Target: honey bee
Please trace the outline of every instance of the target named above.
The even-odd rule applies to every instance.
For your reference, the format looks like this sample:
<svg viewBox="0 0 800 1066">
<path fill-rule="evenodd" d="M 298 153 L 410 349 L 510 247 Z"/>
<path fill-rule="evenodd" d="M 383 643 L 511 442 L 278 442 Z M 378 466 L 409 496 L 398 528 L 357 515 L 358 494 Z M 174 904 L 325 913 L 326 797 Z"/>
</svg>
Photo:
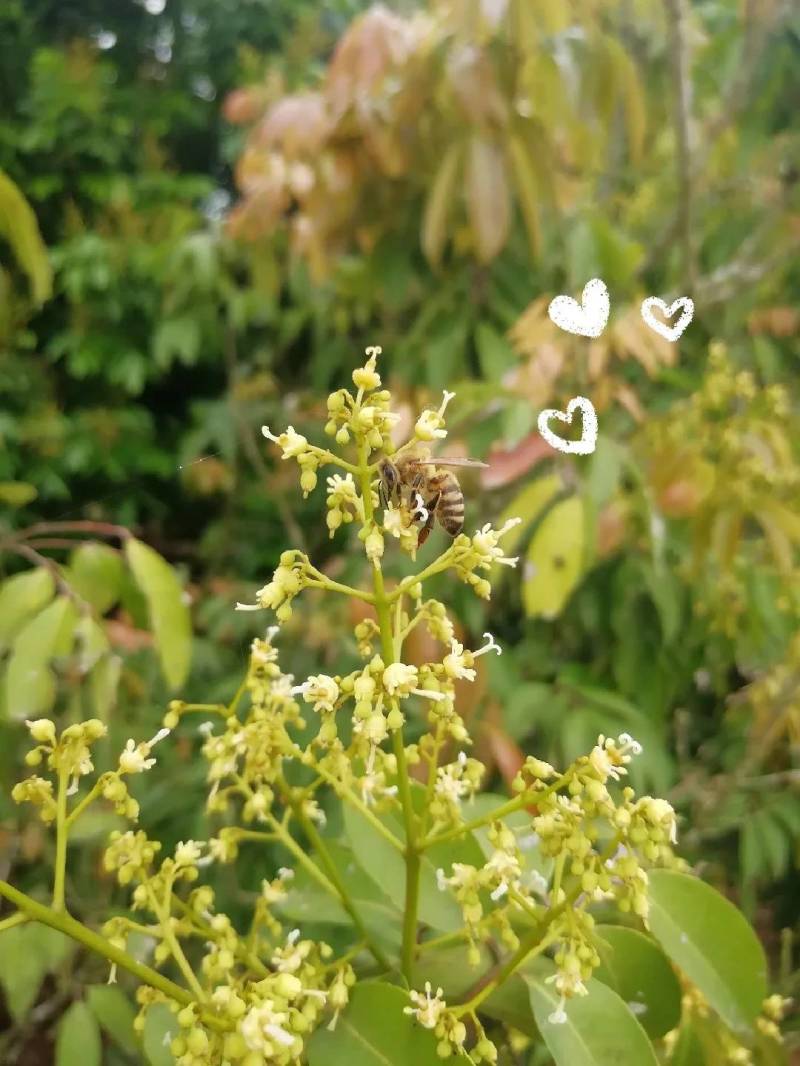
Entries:
<svg viewBox="0 0 800 1066">
<path fill-rule="evenodd" d="M 486 463 L 477 460 L 462 458 L 433 458 L 427 448 L 417 444 L 408 449 L 402 449 L 391 458 L 384 458 L 379 466 L 381 499 L 384 508 L 392 502 L 407 506 L 411 511 L 413 519 L 423 523 L 418 536 L 418 546 L 422 546 L 429 536 L 436 517 L 444 530 L 453 538 L 462 532 L 464 524 L 464 496 L 455 474 L 444 467 L 488 467 Z"/>
</svg>

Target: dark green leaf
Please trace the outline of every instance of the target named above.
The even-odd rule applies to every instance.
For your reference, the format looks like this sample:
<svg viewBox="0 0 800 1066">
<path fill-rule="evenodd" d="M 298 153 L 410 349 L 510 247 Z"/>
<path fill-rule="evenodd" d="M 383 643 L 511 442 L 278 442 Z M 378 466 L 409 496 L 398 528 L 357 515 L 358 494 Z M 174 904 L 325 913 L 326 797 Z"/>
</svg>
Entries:
<svg viewBox="0 0 800 1066">
<path fill-rule="evenodd" d="M 57 1029 L 55 1066 L 100 1066 L 102 1057 L 102 1048 L 100 1032 L 97 1020 L 84 1002 L 74 1002 L 61 1018 Z"/>
<path fill-rule="evenodd" d="M 695 877 L 673 871 L 658 870 L 650 872 L 650 927 L 667 954 L 699 988 L 711 1005 L 731 1028 L 741 1031 L 751 1027 L 767 994 L 767 965 L 763 947 L 746 919 L 734 905 L 714 889 Z"/>
<path fill-rule="evenodd" d="M 308 1066 L 425 1066 L 442 1066 L 436 1051 L 437 1041 L 433 1033 L 418 1024 L 413 1017 L 404 1013 L 404 1007 L 411 1005 L 407 994 L 395 986 L 378 982 L 358 985 L 353 991 L 350 1003 L 332 1030 L 324 1026 L 315 1032 L 307 1047 Z"/>
<path fill-rule="evenodd" d="M 122 1049 L 132 1054 L 138 1050 L 138 1042 L 133 1027 L 136 1012 L 130 1000 L 117 985 L 95 985 L 88 988 L 87 997 L 90 1008 L 103 1029 Z"/>
<path fill-rule="evenodd" d="M 595 929 L 600 942 L 598 947 L 602 961 L 594 976 L 612 988 L 627 1004 L 651 1038 L 660 1037 L 677 1026 L 681 1011 L 681 990 L 673 969 L 662 951 L 652 939 L 635 930 L 619 926 L 598 925 Z"/>
<path fill-rule="evenodd" d="M 541 1034 L 555 1061 L 556 1066 L 657 1066 L 657 1058 L 643 1028 L 619 996 L 601 981 L 589 981 L 587 996 L 576 996 L 568 1000 L 565 1007 L 566 1022 L 558 1024 L 549 1020 L 559 1005 L 559 996 L 551 984 L 537 978 L 528 978 L 532 1008 Z"/>
<path fill-rule="evenodd" d="M 143 1035 L 143 1044 L 145 1053 L 150 1066 L 173 1066 L 174 1058 L 170 1049 L 170 1040 L 176 1036 L 180 1030 L 176 1018 L 164 1004 L 156 1004 L 147 1010 Z"/>
</svg>

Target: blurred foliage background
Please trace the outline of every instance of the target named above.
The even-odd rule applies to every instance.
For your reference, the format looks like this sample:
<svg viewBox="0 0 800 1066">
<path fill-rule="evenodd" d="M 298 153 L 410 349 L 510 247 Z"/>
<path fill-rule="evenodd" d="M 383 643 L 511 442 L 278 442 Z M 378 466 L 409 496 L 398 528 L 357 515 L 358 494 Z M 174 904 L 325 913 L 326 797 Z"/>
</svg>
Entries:
<svg viewBox="0 0 800 1066">
<path fill-rule="evenodd" d="M 785 995 L 796 991 L 800 823 L 800 462 L 797 289 L 800 284 L 800 12 L 782 0 L 411 0 L 372 7 L 358 0 L 7 0 L 0 10 L 0 418 L 0 870 L 31 892 L 44 882 L 48 841 L 7 799 L 21 768 L 24 717 L 98 714 L 111 723 L 109 750 L 154 733 L 170 695 L 212 701 L 233 696 L 260 620 L 230 610 L 269 575 L 286 545 L 302 547 L 330 572 L 356 579 L 343 537 L 328 541 L 320 493 L 298 504 L 293 475 L 263 446 L 261 423 L 319 436 L 326 392 L 344 382 L 368 343 L 383 345 L 382 370 L 408 414 L 446 387 L 457 391 L 448 449 L 490 461 L 481 478 L 465 476 L 468 525 L 518 513 L 521 564 L 487 606 L 443 587 L 470 641 L 490 629 L 507 651 L 478 661 L 485 669 L 462 703 L 500 790 L 528 751 L 558 763 L 575 758 L 602 732 L 629 731 L 645 745 L 638 783 L 669 797 L 683 815 L 683 852 L 757 923 Z M 56 1023 L 83 983 L 104 980 L 95 961 L 77 958 L 34 927 L 17 954 L 0 957 L 0 1057 L 5 1064 L 52 1062 Z M 203 834 L 201 771 L 188 733 L 164 759 L 168 772 L 141 798 L 143 824 L 167 842 Z M 299 677 L 354 657 L 350 618 L 320 613 L 312 595 L 288 625 L 285 660 Z M 537 413 L 581 393 L 594 401 L 601 422 L 597 451 L 589 458 L 554 455 L 535 432 Z M 576 293 L 595 275 L 607 282 L 613 306 L 606 332 L 593 342 L 558 331 L 545 312 L 554 293 Z M 98 844 L 115 820 L 104 814 L 89 823 L 71 866 L 71 895 L 89 918 L 114 908 L 113 886 L 97 868 Z M 677 345 L 644 326 L 638 305 L 649 295 L 694 297 L 696 319 Z M 139 1061 L 121 1038 L 108 1042 L 105 1062 Z M 250 886 L 223 885 L 233 907 Z M 272 861 L 254 856 L 253 886 Z"/>
</svg>

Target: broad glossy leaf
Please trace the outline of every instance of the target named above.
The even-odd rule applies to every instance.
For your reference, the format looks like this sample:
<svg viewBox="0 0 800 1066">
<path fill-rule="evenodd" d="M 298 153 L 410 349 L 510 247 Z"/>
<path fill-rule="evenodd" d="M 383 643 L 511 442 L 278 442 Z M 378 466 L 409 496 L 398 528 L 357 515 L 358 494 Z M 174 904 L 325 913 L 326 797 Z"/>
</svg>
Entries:
<svg viewBox="0 0 800 1066">
<path fill-rule="evenodd" d="M 150 621 L 156 641 L 163 672 L 170 685 L 174 690 L 183 684 L 188 674 L 191 654 L 191 629 L 190 616 L 181 586 L 174 571 L 158 553 L 138 540 L 132 538 L 126 541 L 125 552 L 137 584 L 147 600 Z"/>
<path fill-rule="evenodd" d="M 308 1066 L 440 1066 L 441 1061 L 436 1052 L 437 1040 L 432 1032 L 418 1024 L 413 1017 L 404 1013 L 404 1008 L 410 1004 L 407 994 L 398 987 L 379 982 L 358 984 L 353 991 L 350 1004 L 339 1018 L 333 1031 L 324 1026 L 316 1030 L 307 1046 Z M 451 1061 L 466 1061 L 458 1058 Z"/>
<path fill-rule="evenodd" d="M 25 624 L 15 639 L 6 677 L 7 701 L 9 715 L 16 719 L 30 718 L 47 710 L 52 699 L 52 687 L 48 678 L 47 664 L 54 655 L 58 644 L 63 637 L 62 627 L 75 612 L 70 600 L 62 596 L 55 600 Z"/>
<path fill-rule="evenodd" d="M 545 516 L 534 534 L 527 551 L 523 585 L 523 598 L 526 614 L 552 619 L 560 613 L 579 580 L 582 571 L 584 546 L 584 503 L 579 497 L 573 496 L 555 505 Z"/>
<path fill-rule="evenodd" d="M 651 1038 L 659 1038 L 679 1024 L 681 1012 L 681 990 L 673 969 L 660 947 L 650 938 L 635 930 L 620 926 L 598 925 L 595 930 L 599 941 L 597 945 L 602 961 L 594 976 L 612 988 L 627 1004 Z"/>
<path fill-rule="evenodd" d="M 587 984 L 588 992 L 587 996 L 576 996 L 567 1001 L 565 1008 L 567 1019 L 563 1024 L 554 1024 L 549 1019 L 559 1006 L 559 996 L 552 985 L 536 978 L 528 978 L 532 1009 L 541 1034 L 557 1066 L 657 1066 L 657 1058 L 643 1028 L 619 996 L 601 981 L 592 980 Z"/>
<path fill-rule="evenodd" d="M 63 1015 L 59 1023 L 56 1036 L 56 1047 L 55 1066 L 101 1066 L 102 1056 L 102 1048 L 101 1037 L 97 1019 L 89 1008 L 84 1002 L 79 1001 L 72 1004 Z"/>
<path fill-rule="evenodd" d="M 496 256 L 505 243 L 510 223 L 510 201 L 505 161 L 501 147 L 497 141 L 474 134 L 470 140 L 467 160 L 466 181 L 467 208 L 477 257 L 480 262 L 487 263 Z"/>
<path fill-rule="evenodd" d="M 138 1049 L 138 1042 L 133 1027 L 136 1012 L 131 1002 L 119 986 L 113 985 L 95 985 L 87 988 L 87 998 L 90 1009 L 103 1029 L 117 1045 L 130 1054 L 135 1054 Z"/>
<path fill-rule="evenodd" d="M 419 917 L 421 921 L 442 932 L 450 932 L 462 927 L 463 921 L 460 907 L 449 890 L 441 891 L 438 886 L 436 872 L 440 867 L 448 873 L 453 862 L 462 862 L 481 867 L 485 860 L 477 840 L 471 835 L 465 839 L 434 845 L 422 854 L 420 866 Z M 401 911 L 405 907 L 405 862 L 402 856 L 357 810 L 345 803 L 344 814 L 347 836 L 355 857 L 364 870 Z M 402 818 L 398 813 L 389 812 L 380 817 L 399 840 L 405 840 Z M 414 786 L 412 793 L 415 807 L 421 808 L 424 801 L 424 789 Z"/>
<path fill-rule="evenodd" d="M 364 872 L 349 849 L 334 840 L 326 840 L 326 846 L 349 895 L 369 932 L 395 952 L 400 946 L 402 913 L 396 905 Z M 353 921 L 341 904 L 329 893 L 323 891 L 300 867 L 296 870 L 287 899 L 279 904 L 279 910 L 288 918 L 295 921 L 351 926 Z"/>
<path fill-rule="evenodd" d="M 124 570 L 119 553 L 101 543 L 88 543 L 80 546 L 71 554 L 67 575 L 70 584 L 81 597 L 92 605 L 101 616 L 116 603 L 120 595 Z"/>
<path fill-rule="evenodd" d="M 173 1066 L 174 1058 L 170 1049 L 170 1040 L 179 1033 L 180 1028 L 175 1017 L 165 1005 L 157 1003 L 147 1010 L 143 1035 L 143 1046 L 149 1066 Z"/>
<path fill-rule="evenodd" d="M 31 924 L 12 928 L 0 933 L 0 977 L 9 1011 L 14 1019 L 18 1020 L 24 1017 L 34 1002 L 45 976 L 67 958 L 72 949 L 72 944 L 65 936 L 44 926 Z"/>
<path fill-rule="evenodd" d="M 767 994 L 767 965 L 763 947 L 746 919 L 734 905 L 713 888 L 697 878 L 673 871 L 657 870 L 649 874 L 650 927 L 667 954 L 699 988 L 711 1005 L 731 1028 L 742 1031 L 751 1027 Z"/>
<path fill-rule="evenodd" d="M 366 873 L 399 909 L 403 910 L 405 902 L 405 863 L 402 855 L 375 830 L 360 812 L 345 804 L 344 816 L 348 841 L 358 862 Z M 421 861 L 419 900 L 419 919 L 440 931 L 453 931 L 463 924 L 460 908 L 450 893 L 439 891 L 436 881 L 436 869 L 431 862 L 430 854 L 426 852 Z M 396 834 L 400 823 L 386 816 L 381 817 Z"/>
<path fill-rule="evenodd" d="M 0 651 L 9 644 L 24 623 L 29 617 L 43 608 L 55 595 L 55 582 L 51 572 L 43 567 L 37 567 L 31 570 L 15 575 L 0 584 Z"/>
<path fill-rule="evenodd" d="M 480 961 L 476 967 L 468 962 L 468 950 L 465 943 L 454 945 L 420 951 L 413 969 L 411 983 L 414 988 L 423 988 L 425 981 L 430 981 L 433 987 L 442 987 L 445 999 L 452 1003 L 462 999 L 487 971 L 494 960 L 485 945 L 480 947 Z M 532 1036 L 538 1032 L 532 1013 L 527 985 L 521 975 L 515 975 L 490 995 L 481 1006 L 481 1012 Z"/>
</svg>

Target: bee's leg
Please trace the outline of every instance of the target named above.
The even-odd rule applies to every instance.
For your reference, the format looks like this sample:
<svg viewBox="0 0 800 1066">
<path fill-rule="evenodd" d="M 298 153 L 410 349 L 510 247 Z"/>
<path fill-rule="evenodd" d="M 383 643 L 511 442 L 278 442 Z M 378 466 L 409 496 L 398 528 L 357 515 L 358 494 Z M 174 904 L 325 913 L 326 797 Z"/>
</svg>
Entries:
<svg viewBox="0 0 800 1066">
<path fill-rule="evenodd" d="M 418 547 L 422 547 L 428 538 L 432 530 L 441 494 L 439 493 L 426 504 L 427 516 L 426 520 L 418 535 Z"/>
</svg>

